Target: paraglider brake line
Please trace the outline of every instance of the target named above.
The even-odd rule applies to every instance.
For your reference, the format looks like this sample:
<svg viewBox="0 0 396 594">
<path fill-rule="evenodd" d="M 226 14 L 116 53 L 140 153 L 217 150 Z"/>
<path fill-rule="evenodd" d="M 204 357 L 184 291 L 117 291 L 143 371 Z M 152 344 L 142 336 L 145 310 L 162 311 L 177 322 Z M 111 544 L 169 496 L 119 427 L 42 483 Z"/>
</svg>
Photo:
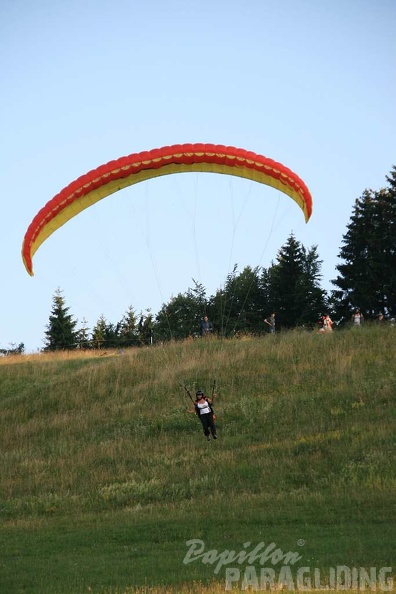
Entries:
<svg viewBox="0 0 396 594">
<path fill-rule="evenodd" d="M 184 389 L 193 403 L 194 405 L 195 403 L 188 388 L 187 389 L 186 385 L 183 384 Z"/>
</svg>

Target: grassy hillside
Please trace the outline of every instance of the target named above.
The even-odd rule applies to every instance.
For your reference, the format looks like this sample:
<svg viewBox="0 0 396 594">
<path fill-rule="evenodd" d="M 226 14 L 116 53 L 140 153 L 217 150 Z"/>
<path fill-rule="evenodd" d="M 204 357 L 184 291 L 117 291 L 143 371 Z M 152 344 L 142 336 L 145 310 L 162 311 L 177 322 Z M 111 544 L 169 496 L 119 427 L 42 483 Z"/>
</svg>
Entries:
<svg viewBox="0 0 396 594">
<path fill-rule="evenodd" d="M 251 550 L 260 543 L 273 543 L 284 552 L 298 552 L 302 559 L 295 566 L 320 568 L 325 582 L 334 566 L 388 568 L 394 561 L 395 482 L 394 477 L 394 398 L 396 391 L 396 366 L 395 329 L 374 326 L 335 332 L 327 336 L 305 332 L 293 332 L 261 338 L 228 341 L 200 340 L 115 353 L 69 353 L 0 359 L 0 506 L 2 525 L 0 537 L 0 591 L 9 593 L 58 594 L 144 592 L 224 592 L 226 565 L 215 574 L 216 563 L 209 557 L 185 563 L 189 539 L 202 539 L 206 551 Z M 198 419 L 185 411 L 192 406 L 182 386 L 202 388 L 210 395 L 214 378 L 219 392 L 216 406 L 219 440 L 206 443 Z M 229 563 L 241 569 L 241 581 L 246 564 Z M 277 573 L 283 562 L 277 563 L 270 562 Z M 243 584 L 235 580 L 234 591 Z"/>
</svg>

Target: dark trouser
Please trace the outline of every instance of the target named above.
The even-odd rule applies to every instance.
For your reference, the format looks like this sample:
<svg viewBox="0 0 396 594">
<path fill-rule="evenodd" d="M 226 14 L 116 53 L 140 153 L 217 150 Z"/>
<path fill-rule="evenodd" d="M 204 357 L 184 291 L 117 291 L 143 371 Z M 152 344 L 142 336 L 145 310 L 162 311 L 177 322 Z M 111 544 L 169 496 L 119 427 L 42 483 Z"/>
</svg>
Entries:
<svg viewBox="0 0 396 594">
<path fill-rule="evenodd" d="M 210 436 L 210 431 L 214 437 L 216 434 L 216 429 L 214 420 L 213 413 L 208 413 L 206 414 L 200 415 L 200 420 L 202 424 L 205 436 Z"/>
</svg>

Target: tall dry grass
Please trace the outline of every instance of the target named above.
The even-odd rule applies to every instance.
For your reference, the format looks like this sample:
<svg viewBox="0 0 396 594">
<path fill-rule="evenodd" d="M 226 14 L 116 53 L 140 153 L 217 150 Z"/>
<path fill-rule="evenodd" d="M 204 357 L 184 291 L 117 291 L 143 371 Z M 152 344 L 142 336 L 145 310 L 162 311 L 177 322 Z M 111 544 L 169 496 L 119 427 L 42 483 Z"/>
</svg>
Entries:
<svg viewBox="0 0 396 594">
<path fill-rule="evenodd" d="M 196 448 L 205 446 L 197 419 L 185 411 L 192 406 L 182 386 L 186 383 L 193 393 L 197 386 L 210 393 L 214 378 L 219 392 L 216 406 L 220 437 L 216 452 L 218 473 L 210 479 L 212 491 L 219 492 L 218 485 L 224 484 L 237 491 L 243 488 L 239 481 L 230 480 L 230 469 L 242 468 L 244 459 L 248 475 L 259 475 L 273 458 L 281 461 L 283 470 L 274 470 L 270 488 L 275 492 L 313 482 L 322 488 L 332 488 L 345 482 L 369 487 L 390 481 L 389 450 L 381 445 L 391 441 L 391 430 L 386 411 L 395 392 L 395 362 L 394 331 L 372 328 L 324 336 L 312 333 L 292 332 L 273 337 L 228 341 L 211 340 L 174 343 L 147 349 L 134 349 L 120 353 L 59 353 L 1 360 L 1 492 L 8 502 L 9 514 L 44 510 L 48 507 L 63 509 L 163 503 L 164 494 L 172 500 L 186 501 L 203 491 L 202 477 L 208 473 L 205 463 L 198 473 L 195 469 Z M 319 459 L 318 476 L 303 480 L 299 463 L 308 456 Z M 354 451 L 363 452 L 367 443 L 374 445 L 370 453 L 352 455 Z M 325 451 L 332 451 L 333 463 L 326 463 Z M 260 487 L 258 480 L 248 486 L 252 493 Z"/>
<path fill-rule="evenodd" d="M 88 553 L 91 538 L 107 539 L 109 532 L 117 533 L 119 540 L 145 550 L 147 561 L 140 556 L 132 570 L 115 540 L 112 551 L 113 566 L 122 567 L 109 588 L 95 586 L 97 592 L 131 592 L 145 583 L 158 584 L 157 592 L 173 592 L 171 586 L 160 589 L 157 568 L 161 567 L 161 580 L 183 593 L 219 591 L 209 568 L 181 566 L 187 537 L 215 539 L 220 550 L 260 537 L 262 523 L 287 541 L 302 533 L 310 535 L 321 567 L 327 567 L 342 555 L 362 564 L 386 562 L 390 540 L 391 495 L 395 485 L 392 453 L 394 444 L 394 399 L 396 388 L 395 328 L 369 326 L 326 335 L 297 331 L 260 338 L 194 340 L 120 352 L 73 352 L 0 359 L 0 508 L 8 543 L 46 534 L 67 569 L 77 541 L 96 567 L 97 580 L 106 580 L 95 550 Z M 210 395 L 214 378 L 218 395 L 216 405 L 219 440 L 207 444 L 197 418 L 186 411 L 192 406 L 183 386 L 203 389 Z M 64 588 L 51 587 L 53 592 L 82 592 L 96 580 L 87 567 L 81 578 L 84 588 L 79 590 L 63 569 Z M 36 561 L 34 594 L 45 583 L 45 569 L 40 573 Z M 206 501 L 205 524 L 196 505 Z M 65 531 L 76 535 L 70 544 L 61 539 Z M 33 572 L 27 555 L 23 575 Z M 196 571 L 205 573 L 205 581 L 200 584 Z"/>
</svg>

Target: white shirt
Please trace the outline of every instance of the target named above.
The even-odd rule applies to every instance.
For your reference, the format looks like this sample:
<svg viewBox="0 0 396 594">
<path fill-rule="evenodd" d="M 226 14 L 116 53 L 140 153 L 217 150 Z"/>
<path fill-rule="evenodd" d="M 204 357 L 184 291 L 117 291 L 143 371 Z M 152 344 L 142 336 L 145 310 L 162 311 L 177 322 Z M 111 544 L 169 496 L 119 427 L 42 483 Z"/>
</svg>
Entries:
<svg viewBox="0 0 396 594">
<path fill-rule="evenodd" d="M 207 414 L 211 412 L 211 409 L 209 404 L 206 400 L 202 403 L 197 403 L 197 406 L 199 410 L 199 415 L 202 415 Z"/>
</svg>

